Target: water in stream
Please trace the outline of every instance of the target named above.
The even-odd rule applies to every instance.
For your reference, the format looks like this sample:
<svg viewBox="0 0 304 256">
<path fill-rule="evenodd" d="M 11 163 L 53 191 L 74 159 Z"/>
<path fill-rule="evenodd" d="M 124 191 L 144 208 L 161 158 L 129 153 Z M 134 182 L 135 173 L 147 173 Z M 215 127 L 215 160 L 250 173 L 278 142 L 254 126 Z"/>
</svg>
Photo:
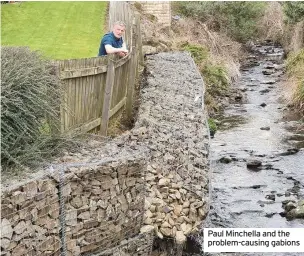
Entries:
<svg viewBox="0 0 304 256">
<path fill-rule="evenodd" d="M 283 52 L 281 48 L 269 45 L 255 46 L 255 55 L 251 56 L 251 66 L 243 69 L 241 79 L 235 86 L 242 88 L 247 98 L 244 103 L 230 105 L 225 111 L 225 115 L 221 122 L 221 128 L 215 135 L 211 142 L 212 178 L 212 208 L 209 215 L 206 227 L 261 228 L 288 228 L 295 227 L 304 228 L 304 219 L 288 220 L 279 214 L 283 212 L 282 201 L 289 199 L 299 200 L 304 198 L 304 152 L 303 148 L 304 136 L 303 128 L 299 122 L 284 118 L 284 105 L 281 100 L 283 91 L 281 80 L 283 76 L 282 61 Z M 260 168 L 247 169 L 247 163 L 251 158 L 262 162 Z M 302 254 L 278 253 L 270 255 L 300 255 Z M 255 253 L 252 255 L 269 255 L 269 253 Z M 246 252 L 240 255 L 251 255 Z"/>
</svg>

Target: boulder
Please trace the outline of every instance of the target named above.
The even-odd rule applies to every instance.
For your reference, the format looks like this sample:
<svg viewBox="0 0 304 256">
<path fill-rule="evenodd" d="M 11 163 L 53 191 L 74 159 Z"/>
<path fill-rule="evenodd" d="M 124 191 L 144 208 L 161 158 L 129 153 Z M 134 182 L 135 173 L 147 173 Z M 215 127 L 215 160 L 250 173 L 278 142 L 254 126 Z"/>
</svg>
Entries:
<svg viewBox="0 0 304 256">
<path fill-rule="evenodd" d="M 262 162 L 260 160 L 256 159 L 251 159 L 247 160 L 247 168 L 252 169 L 254 169 L 261 166 L 262 164 Z"/>
<path fill-rule="evenodd" d="M 266 127 L 262 127 L 259 129 L 264 130 L 270 130 L 270 127 L 268 126 L 264 126 Z"/>
<path fill-rule="evenodd" d="M 2 219 L 1 224 L 1 236 L 2 238 L 6 238 L 10 240 L 12 237 L 13 233 L 13 229 L 11 224 L 9 220 L 5 219 Z"/>
<path fill-rule="evenodd" d="M 154 226 L 150 225 L 145 225 L 141 227 L 140 232 L 141 234 L 146 233 L 148 233 L 154 230 Z"/>
<path fill-rule="evenodd" d="M 176 231 L 175 239 L 177 244 L 181 245 L 185 243 L 186 241 L 186 237 L 183 232 L 184 231 Z"/>
</svg>

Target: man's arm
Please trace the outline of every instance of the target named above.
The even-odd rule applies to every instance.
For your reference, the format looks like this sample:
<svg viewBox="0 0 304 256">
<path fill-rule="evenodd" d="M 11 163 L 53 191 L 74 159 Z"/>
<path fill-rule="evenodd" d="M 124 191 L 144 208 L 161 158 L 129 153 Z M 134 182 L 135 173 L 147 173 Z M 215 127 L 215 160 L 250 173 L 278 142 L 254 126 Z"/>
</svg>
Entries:
<svg viewBox="0 0 304 256">
<path fill-rule="evenodd" d="M 122 47 L 122 48 L 128 51 L 126 45 L 124 41 Z"/>
<path fill-rule="evenodd" d="M 118 53 L 122 52 L 123 53 L 127 54 L 128 53 L 128 49 L 127 51 L 126 47 L 123 46 L 126 44 L 122 44 L 124 45 L 120 48 L 115 48 L 109 44 L 106 44 L 105 47 L 107 54 Z"/>
<path fill-rule="evenodd" d="M 122 52 L 120 52 L 117 54 L 121 57 L 124 57 L 128 54 L 128 50 L 127 50 L 125 42 L 124 44 L 123 42 L 122 49 L 126 50 Z"/>
</svg>

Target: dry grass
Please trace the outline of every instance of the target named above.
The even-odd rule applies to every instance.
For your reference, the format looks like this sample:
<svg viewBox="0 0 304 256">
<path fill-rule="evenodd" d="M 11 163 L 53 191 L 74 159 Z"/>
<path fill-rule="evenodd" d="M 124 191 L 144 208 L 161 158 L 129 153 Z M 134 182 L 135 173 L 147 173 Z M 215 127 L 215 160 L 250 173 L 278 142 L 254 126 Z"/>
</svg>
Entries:
<svg viewBox="0 0 304 256">
<path fill-rule="evenodd" d="M 240 75 L 239 69 L 240 65 L 240 59 L 244 56 L 241 45 L 227 37 L 226 35 L 215 32 L 209 30 L 205 24 L 199 21 L 195 21 L 187 18 L 173 25 L 173 29 L 179 32 L 174 36 L 173 43 L 173 47 L 178 50 L 180 42 L 187 42 L 190 44 L 198 44 L 203 46 L 208 49 L 210 54 L 209 59 L 213 64 L 220 65 L 225 67 L 228 73 L 228 77 L 230 82 L 235 81 Z"/>
<path fill-rule="evenodd" d="M 294 27 L 291 39 L 290 48 L 291 51 L 297 52 L 304 47 L 304 20 L 302 21 L 297 23 Z"/>
<path fill-rule="evenodd" d="M 124 132 L 124 130 L 121 124 L 121 121 L 122 115 L 121 111 L 118 112 L 121 112 L 117 114 L 109 120 L 108 128 L 107 132 L 107 136 L 112 137 L 112 138 L 116 137 L 120 135 Z"/>
<path fill-rule="evenodd" d="M 304 101 L 303 90 L 304 86 L 303 82 L 304 80 L 302 81 L 302 85 L 299 83 L 301 83 L 300 79 L 299 81 L 295 76 L 291 77 L 284 83 L 284 85 L 286 89 L 284 91 L 284 98 L 289 106 L 293 106 L 294 110 L 299 113 L 302 113 L 302 117 L 303 117 L 304 111 Z"/>
<path fill-rule="evenodd" d="M 154 47 L 159 51 L 180 50 L 185 43 L 196 45 L 201 45 L 209 50 L 210 60 L 213 64 L 217 64 L 226 67 L 230 81 L 236 80 L 239 76 L 240 59 L 244 57 L 241 44 L 231 40 L 230 38 L 223 34 L 211 31 L 207 28 L 206 24 L 199 21 L 188 18 L 184 18 L 177 21 L 172 22 L 171 30 L 169 32 L 159 27 L 158 24 L 146 18 L 142 14 L 142 19 L 143 45 L 148 45 Z"/>
<path fill-rule="evenodd" d="M 172 28 L 174 32 L 172 36 L 172 48 L 175 50 L 180 50 L 182 45 L 187 45 L 200 46 L 208 50 L 208 57 L 200 63 L 196 60 L 198 66 L 203 75 L 206 85 L 205 103 L 209 113 L 211 116 L 222 110 L 219 104 L 222 96 L 227 94 L 229 90 L 227 86 L 239 78 L 240 74 L 240 60 L 244 57 L 244 53 L 242 50 L 241 44 L 231 40 L 230 38 L 223 34 L 209 30 L 206 24 L 199 21 L 188 18 L 185 18 L 173 24 Z"/>
<path fill-rule="evenodd" d="M 304 45 L 304 20 L 301 21 L 295 24 L 288 23 L 284 23 L 284 14 L 282 5 L 277 2 L 269 2 L 263 18 L 259 24 L 259 28 L 260 38 L 267 39 L 280 43 L 289 56 L 287 60 L 286 60 L 288 75 L 285 86 L 284 96 L 288 104 L 294 106 L 297 111 L 303 112 L 304 108 L 304 70 L 303 53 L 302 53 Z"/>
<path fill-rule="evenodd" d="M 259 34 L 260 38 L 272 40 L 272 41 L 281 43 L 287 52 L 296 52 L 303 48 L 304 44 L 304 21 L 299 22 L 296 24 L 284 24 L 284 13 L 283 8 L 281 4 L 277 2 L 269 2 L 264 14 L 263 18 L 258 25 L 259 29 Z"/>
<path fill-rule="evenodd" d="M 269 2 L 265 11 L 265 13 L 263 17 L 258 25 L 259 29 L 259 34 L 260 34 L 262 38 L 268 39 L 276 42 L 280 42 L 283 37 L 285 31 L 284 30 L 284 16 L 283 9 L 281 4 L 277 2 Z"/>
<path fill-rule="evenodd" d="M 302 113 L 304 113 L 304 49 L 302 49 L 295 53 L 289 55 L 287 61 L 287 68 L 288 80 L 287 85 L 289 85 L 290 97 L 289 98 L 292 104 L 298 110 Z"/>
</svg>

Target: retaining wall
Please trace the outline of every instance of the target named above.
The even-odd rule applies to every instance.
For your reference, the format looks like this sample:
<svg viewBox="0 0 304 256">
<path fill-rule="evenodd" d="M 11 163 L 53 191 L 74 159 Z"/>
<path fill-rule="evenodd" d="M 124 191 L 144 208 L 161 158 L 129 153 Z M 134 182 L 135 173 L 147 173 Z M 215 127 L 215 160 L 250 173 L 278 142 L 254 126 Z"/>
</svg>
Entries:
<svg viewBox="0 0 304 256">
<path fill-rule="evenodd" d="M 38 175 L 32 179 L 17 185 L 12 185 L 4 190 L 1 197 L 2 201 L 1 208 L 1 239 L 2 255 L 12 256 L 23 255 L 85 255 L 100 250 L 111 248 L 121 243 L 124 239 L 133 237 L 139 234 L 143 218 L 144 200 L 144 176 L 146 168 L 146 162 L 142 155 L 136 155 L 137 150 L 129 149 L 129 155 L 122 148 L 117 147 L 118 141 L 114 144 L 101 145 L 95 149 L 95 153 L 99 153 L 101 159 L 95 158 L 88 162 L 83 161 L 86 154 L 77 157 L 69 156 L 62 159 L 72 162 L 54 165 L 52 169 L 46 173 Z M 104 154 L 108 153 L 115 158 L 110 158 Z M 94 155 L 92 150 L 89 155 Z"/>
<path fill-rule="evenodd" d="M 12 256 L 25 255 L 114 255 L 118 253 L 131 256 L 150 255 L 154 237 L 168 238 L 175 242 L 180 251 L 188 236 L 197 234 L 203 221 L 209 211 L 209 164 L 208 160 L 209 148 L 209 135 L 203 105 L 204 91 L 202 79 L 190 55 L 186 53 L 170 52 L 147 57 L 146 81 L 141 85 L 140 106 L 137 121 L 134 128 L 116 139 L 106 142 L 101 142 L 97 139 L 88 141 L 86 146 L 71 152 L 67 152 L 48 169 L 37 173 L 21 183 L 11 181 L 9 186 L 3 189 L 1 211 L 1 239 L 2 255 Z"/>
</svg>

